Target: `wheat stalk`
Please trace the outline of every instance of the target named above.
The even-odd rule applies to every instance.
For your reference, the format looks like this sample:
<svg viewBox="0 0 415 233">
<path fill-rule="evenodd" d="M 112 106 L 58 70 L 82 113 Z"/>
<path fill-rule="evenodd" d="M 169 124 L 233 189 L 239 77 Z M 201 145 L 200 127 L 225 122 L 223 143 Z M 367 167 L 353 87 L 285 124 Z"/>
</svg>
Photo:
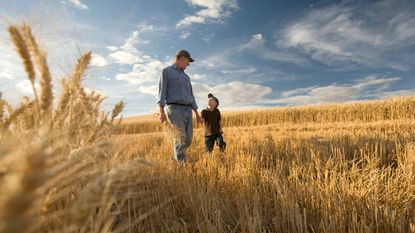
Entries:
<svg viewBox="0 0 415 233">
<path fill-rule="evenodd" d="M 5 119 L 3 126 L 4 129 L 8 128 L 18 116 L 24 112 L 25 110 L 33 105 L 33 102 L 29 102 L 27 103 L 23 103 L 10 114 L 8 118 Z"/>
<path fill-rule="evenodd" d="M 91 52 L 87 52 L 83 54 L 73 69 L 72 74 L 70 78 L 71 82 L 77 90 L 81 88 L 81 83 L 83 75 L 84 75 L 89 63 L 91 59 Z"/>
<path fill-rule="evenodd" d="M 88 101 L 87 96 L 81 84 L 83 76 L 85 75 L 85 72 L 91 59 L 91 52 L 85 52 L 81 57 L 73 69 L 70 79 L 70 82 L 71 88 L 77 92 L 80 97 L 80 100 L 85 112 L 89 114 L 92 110 L 92 108 L 90 105 Z"/>
<path fill-rule="evenodd" d="M 72 89 L 70 87 L 64 79 L 62 79 L 61 82 L 61 95 L 60 95 L 56 111 L 55 112 L 54 119 L 54 123 L 58 125 L 68 116 L 64 113 L 66 113 L 68 105 L 69 104 L 72 93 Z"/>
<path fill-rule="evenodd" d="M 122 111 L 125 106 L 125 105 L 121 100 L 119 103 L 115 105 L 112 111 L 110 123 L 112 124 L 114 120 Z"/>
<path fill-rule="evenodd" d="M 27 25 L 23 25 L 21 30 L 24 38 L 27 43 L 31 49 L 33 55 L 36 59 L 35 60 L 41 74 L 40 84 L 41 88 L 41 93 L 40 106 L 42 114 L 49 117 L 51 114 L 52 105 L 53 101 L 53 95 L 52 78 L 47 64 L 46 57 L 46 52 L 40 49 L 38 45 L 31 32 L 31 29 Z"/>
<path fill-rule="evenodd" d="M 23 62 L 25 69 L 26 72 L 31 83 L 32 87 L 36 100 L 37 105 L 39 106 L 38 96 L 37 91 L 35 87 L 35 82 L 36 76 L 34 66 L 29 52 L 27 43 L 25 42 L 24 37 L 17 27 L 13 26 L 8 27 L 9 34 Z"/>
<path fill-rule="evenodd" d="M 0 122 L 3 122 L 4 112 L 5 101 L 1 99 L 0 100 Z"/>
</svg>

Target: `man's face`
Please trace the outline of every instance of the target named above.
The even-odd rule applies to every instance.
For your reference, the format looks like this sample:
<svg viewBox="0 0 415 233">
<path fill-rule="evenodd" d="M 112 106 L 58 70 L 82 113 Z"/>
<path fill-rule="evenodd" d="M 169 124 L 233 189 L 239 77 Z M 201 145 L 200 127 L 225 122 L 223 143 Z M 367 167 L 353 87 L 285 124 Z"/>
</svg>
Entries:
<svg viewBox="0 0 415 233">
<path fill-rule="evenodd" d="M 190 59 L 184 56 L 181 56 L 177 61 L 179 62 L 177 63 L 178 67 L 184 70 L 190 65 Z"/>
</svg>

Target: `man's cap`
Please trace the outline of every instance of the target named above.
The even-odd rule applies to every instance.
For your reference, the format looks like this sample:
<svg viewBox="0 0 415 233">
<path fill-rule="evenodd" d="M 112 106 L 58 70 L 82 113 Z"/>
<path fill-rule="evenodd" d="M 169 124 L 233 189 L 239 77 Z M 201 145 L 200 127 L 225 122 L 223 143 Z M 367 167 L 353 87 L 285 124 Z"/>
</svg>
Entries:
<svg viewBox="0 0 415 233">
<path fill-rule="evenodd" d="M 208 96 L 208 98 L 213 98 L 217 104 L 217 106 L 219 106 L 219 102 L 218 98 L 213 95 L 214 94 L 209 93 Z"/>
<path fill-rule="evenodd" d="M 194 59 L 191 58 L 190 53 L 186 50 L 181 50 L 176 53 L 176 58 L 182 57 L 183 56 L 189 58 L 190 63 L 191 62 L 194 62 Z"/>
</svg>

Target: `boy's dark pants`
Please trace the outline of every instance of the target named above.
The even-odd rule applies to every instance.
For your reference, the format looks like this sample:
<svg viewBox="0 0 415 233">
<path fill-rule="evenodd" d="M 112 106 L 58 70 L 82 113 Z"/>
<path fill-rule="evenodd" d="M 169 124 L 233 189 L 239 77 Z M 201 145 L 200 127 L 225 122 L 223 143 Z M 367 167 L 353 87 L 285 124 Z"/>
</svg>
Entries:
<svg viewBox="0 0 415 233">
<path fill-rule="evenodd" d="M 224 152 L 226 148 L 226 142 L 224 142 L 224 140 L 222 136 L 222 134 L 215 134 L 217 135 L 205 136 L 205 151 L 208 152 L 212 152 L 216 140 L 218 146 L 221 152 Z"/>
</svg>

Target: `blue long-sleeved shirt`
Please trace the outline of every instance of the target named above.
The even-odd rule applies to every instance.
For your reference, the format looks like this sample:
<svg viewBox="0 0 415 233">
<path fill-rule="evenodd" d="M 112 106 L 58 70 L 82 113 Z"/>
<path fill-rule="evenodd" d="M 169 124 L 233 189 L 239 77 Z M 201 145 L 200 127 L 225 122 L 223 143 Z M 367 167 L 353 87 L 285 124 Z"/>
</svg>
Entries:
<svg viewBox="0 0 415 233">
<path fill-rule="evenodd" d="M 198 106 L 197 106 L 193 92 L 192 87 L 189 76 L 181 69 L 180 69 L 174 64 L 170 66 L 163 69 L 159 82 L 158 103 L 161 107 L 171 103 L 186 104 L 191 104 L 192 109 L 197 110 Z"/>
</svg>

